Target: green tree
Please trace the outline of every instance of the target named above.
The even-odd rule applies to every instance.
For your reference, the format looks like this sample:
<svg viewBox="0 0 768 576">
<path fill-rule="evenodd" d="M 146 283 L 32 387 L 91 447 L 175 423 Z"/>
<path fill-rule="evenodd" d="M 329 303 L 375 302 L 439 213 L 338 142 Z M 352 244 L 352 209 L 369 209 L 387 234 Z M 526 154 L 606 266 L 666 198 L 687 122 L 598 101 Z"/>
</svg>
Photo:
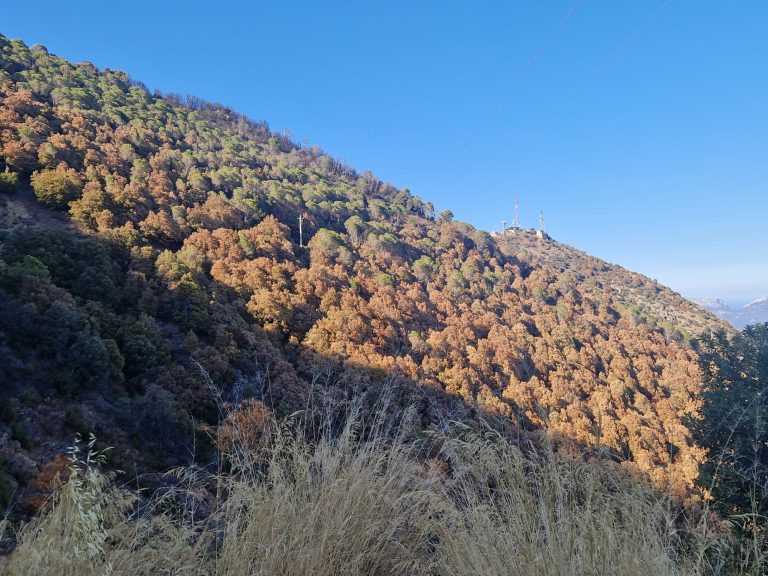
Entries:
<svg viewBox="0 0 768 576">
<path fill-rule="evenodd" d="M 457 270 L 452 270 L 448 273 L 446 285 L 449 291 L 454 294 L 459 293 L 467 286 L 467 281 L 461 271 Z"/>
<path fill-rule="evenodd" d="M 37 258 L 30 255 L 25 255 L 22 260 L 11 265 L 8 270 L 8 277 L 13 280 L 21 279 L 26 276 L 32 276 L 46 279 L 50 279 L 50 272 L 47 266 Z"/>
<path fill-rule="evenodd" d="M 423 254 L 413 263 L 412 268 L 416 277 L 423 281 L 429 280 L 434 270 L 435 264 L 432 258 Z"/>
<path fill-rule="evenodd" d="M 340 246 L 344 246 L 344 241 L 340 234 L 332 230 L 322 228 L 313 236 L 308 245 L 310 249 L 313 260 L 333 257 L 338 254 Z"/>
<path fill-rule="evenodd" d="M 694 433 L 699 443 L 709 450 L 708 460 L 702 468 L 699 483 L 703 487 L 711 490 L 717 505 L 722 513 L 740 515 L 768 515 L 768 323 L 748 327 L 741 333 L 731 338 L 721 331 L 702 339 L 703 352 L 701 364 L 703 376 L 702 419 L 693 423 Z"/>
<path fill-rule="evenodd" d="M 365 223 L 359 215 L 355 214 L 349 218 L 343 223 L 348 236 L 353 245 L 358 246 L 361 244 L 364 238 L 365 228 Z"/>
<path fill-rule="evenodd" d="M 204 290 L 195 282 L 185 277 L 176 287 L 173 292 L 175 298 L 172 313 L 174 320 L 180 324 L 185 330 L 191 330 L 199 332 L 207 330 L 210 326 L 211 320 L 208 311 L 208 296 Z"/>
<path fill-rule="evenodd" d="M 38 200 L 45 205 L 59 208 L 66 207 L 69 202 L 77 198 L 82 190 L 83 186 L 82 181 L 75 170 L 61 166 L 53 170 L 43 170 L 32 174 L 31 180 L 33 189 Z"/>
</svg>

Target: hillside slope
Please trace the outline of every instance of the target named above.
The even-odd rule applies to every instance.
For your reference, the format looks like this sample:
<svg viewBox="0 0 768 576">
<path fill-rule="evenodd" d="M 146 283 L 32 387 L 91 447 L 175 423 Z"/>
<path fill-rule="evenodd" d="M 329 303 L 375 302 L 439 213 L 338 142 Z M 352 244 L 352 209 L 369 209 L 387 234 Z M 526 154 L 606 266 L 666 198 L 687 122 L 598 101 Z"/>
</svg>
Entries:
<svg viewBox="0 0 768 576">
<path fill-rule="evenodd" d="M 658 484 L 682 492 L 691 486 L 702 456 L 684 423 L 699 410 L 699 371 L 688 335 L 721 326 L 716 319 L 652 282 L 550 241 L 497 239 L 434 210 L 431 205 L 366 173 L 360 174 L 315 148 L 304 148 L 229 109 L 190 98 L 152 94 L 120 72 L 72 63 L 0 36 L 0 293 L 0 454 L 6 472 L 0 475 L 0 498 L 6 503 L 16 485 L 40 485 L 75 432 L 91 433 L 115 448 L 113 464 L 130 473 L 162 469 L 179 462 L 211 459 L 212 431 L 222 418 L 222 402 L 249 419 L 255 403 L 281 415 L 307 406 L 308 397 L 340 398 L 374 385 L 396 390 L 402 402 L 418 402 L 426 426 L 442 408 L 494 414 L 523 429 L 545 429 L 588 448 L 598 448 L 651 475 Z"/>
<path fill-rule="evenodd" d="M 586 290 L 594 292 L 608 292 L 620 307 L 636 322 L 651 322 L 664 328 L 671 337 L 688 339 L 717 330 L 733 331 L 716 313 L 704 307 L 708 313 L 703 313 L 698 305 L 654 280 L 614 264 L 609 263 L 570 246 L 552 240 L 542 240 L 535 234 L 508 231 L 505 235 L 495 235 L 504 250 L 533 266 L 548 267 L 558 274 L 569 276 Z"/>
</svg>

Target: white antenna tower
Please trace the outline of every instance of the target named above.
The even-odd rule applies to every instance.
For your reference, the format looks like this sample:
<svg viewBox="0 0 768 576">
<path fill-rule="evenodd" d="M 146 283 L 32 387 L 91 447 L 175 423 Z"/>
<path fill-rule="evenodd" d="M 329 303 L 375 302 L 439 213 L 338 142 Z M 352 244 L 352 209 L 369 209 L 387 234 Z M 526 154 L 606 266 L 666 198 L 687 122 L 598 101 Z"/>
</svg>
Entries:
<svg viewBox="0 0 768 576">
<path fill-rule="evenodd" d="M 519 214 L 519 205 L 518 198 L 516 195 L 515 200 L 515 212 L 514 225 L 513 223 L 514 228 L 518 228 L 520 227 Z"/>
<path fill-rule="evenodd" d="M 543 209 L 540 213 L 540 229 L 543 233 L 545 230 L 545 223 Z"/>
</svg>

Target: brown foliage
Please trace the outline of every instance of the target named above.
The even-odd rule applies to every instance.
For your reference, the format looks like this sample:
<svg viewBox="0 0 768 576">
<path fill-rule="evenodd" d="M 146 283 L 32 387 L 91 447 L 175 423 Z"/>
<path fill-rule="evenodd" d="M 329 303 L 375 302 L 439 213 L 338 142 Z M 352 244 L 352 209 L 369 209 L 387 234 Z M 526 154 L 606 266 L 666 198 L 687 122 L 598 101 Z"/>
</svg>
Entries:
<svg viewBox="0 0 768 576">
<path fill-rule="evenodd" d="M 265 463 L 269 460 L 269 451 L 272 439 L 275 432 L 275 421 L 273 412 L 260 402 L 253 400 L 246 400 L 229 413 L 224 421 L 218 429 L 216 435 L 216 444 L 219 450 L 224 454 L 234 458 L 246 455 L 252 462 Z"/>
</svg>

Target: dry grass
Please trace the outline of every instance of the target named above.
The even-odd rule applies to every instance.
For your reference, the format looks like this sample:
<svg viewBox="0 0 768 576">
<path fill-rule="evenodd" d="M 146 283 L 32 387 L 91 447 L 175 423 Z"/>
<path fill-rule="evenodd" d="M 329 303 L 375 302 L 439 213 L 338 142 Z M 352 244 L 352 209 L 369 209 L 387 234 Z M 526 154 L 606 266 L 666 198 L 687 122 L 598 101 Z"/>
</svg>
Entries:
<svg viewBox="0 0 768 576">
<path fill-rule="evenodd" d="M 488 438 L 468 430 L 467 438 L 448 441 L 446 451 L 456 470 L 445 488 L 448 500 L 456 504 L 455 521 L 443 528 L 437 573 L 448 575 L 484 574 L 489 576 L 515 574 L 538 575 L 643 575 L 704 574 L 707 567 L 702 558 L 681 553 L 687 543 L 701 548 L 702 542 L 690 541 L 690 534 L 683 534 L 677 527 L 681 519 L 672 503 L 645 483 L 611 470 L 576 460 L 559 457 L 547 449 L 532 458 L 491 433 Z"/>
<path fill-rule="evenodd" d="M 478 430 L 455 424 L 448 433 L 423 434 L 409 424 L 408 413 L 395 420 L 373 416 L 365 423 L 359 411 L 354 411 L 340 431 L 309 443 L 297 422 L 270 425 L 271 446 L 267 463 L 263 454 L 250 459 L 247 451 L 235 452 L 230 473 L 204 477 L 204 471 L 190 469 L 178 472 L 180 489 L 173 496 L 176 506 L 168 506 L 167 496 L 146 499 L 139 508 L 136 495 L 116 488 L 100 473 L 91 456 L 73 459 L 73 472 L 47 511 L 21 530 L 16 548 L 0 567 L 9 576 L 134 574 L 215 575 L 506 575 L 698 575 L 721 573 L 716 552 L 722 542 L 700 514 L 695 523 L 668 500 L 643 482 L 606 467 L 563 457 L 546 450 L 530 455 L 488 430 Z M 196 521 L 190 511 L 202 484 L 216 486 L 206 520 Z"/>
<path fill-rule="evenodd" d="M 16 548 L 0 567 L 5 576 L 39 576 L 43 575 L 78 576 L 181 574 L 206 574 L 200 570 L 198 560 L 203 556 L 195 543 L 201 542 L 205 535 L 196 534 L 188 527 L 163 514 L 135 515 L 137 496 L 129 492 L 116 488 L 109 478 L 99 471 L 100 455 L 93 452 L 93 439 L 83 451 L 78 445 L 72 449 L 70 474 L 68 479 L 56 493 L 46 512 L 38 516 L 21 530 Z"/>
<path fill-rule="evenodd" d="M 423 468 L 414 454 L 415 446 L 407 441 L 400 430 L 391 429 L 382 421 L 374 422 L 375 431 L 365 443 L 356 441 L 359 417 L 350 417 L 337 438 L 324 438 L 313 448 L 304 441 L 303 435 L 284 428 L 278 432 L 267 472 L 261 476 L 257 470 L 225 480 L 229 496 L 222 511 L 225 522 L 215 573 L 228 576 L 251 574 L 355 575 L 360 574 L 424 574 L 429 560 L 428 544 L 434 523 L 428 518 L 439 502 L 438 496 L 430 489 Z M 241 463 L 239 470 L 253 470 Z"/>
</svg>

